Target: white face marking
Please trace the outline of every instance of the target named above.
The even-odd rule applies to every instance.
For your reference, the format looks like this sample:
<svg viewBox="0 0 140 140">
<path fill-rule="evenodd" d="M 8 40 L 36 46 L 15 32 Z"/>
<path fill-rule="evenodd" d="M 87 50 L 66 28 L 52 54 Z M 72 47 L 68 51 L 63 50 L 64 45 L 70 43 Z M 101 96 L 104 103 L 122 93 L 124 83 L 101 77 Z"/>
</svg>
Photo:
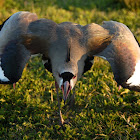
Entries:
<svg viewBox="0 0 140 140">
<path fill-rule="evenodd" d="M 135 68 L 135 70 L 132 76 L 127 80 L 127 84 L 130 84 L 130 86 L 140 86 L 140 60 L 139 60 L 136 65 Z"/>
<path fill-rule="evenodd" d="M 76 79 L 71 79 L 70 81 L 71 89 L 75 88 L 74 87 L 74 80 Z M 61 79 L 59 83 L 59 87 L 61 90 L 61 86 L 63 85 L 63 79 Z"/>
<path fill-rule="evenodd" d="M 60 90 L 63 83 L 63 79 L 61 77 L 59 84 L 59 85 Z"/>
<path fill-rule="evenodd" d="M 70 81 L 71 89 L 73 89 L 74 85 L 74 84 L 73 80 L 75 79 L 71 79 Z"/>
<path fill-rule="evenodd" d="M 42 60 L 43 65 L 46 63 L 48 63 L 48 60 Z"/>
<path fill-rule="evenodd" d="M 6 77 L 4 76 L 4 72 L 1 67 L 0 65 L 0 80 L 4 82 L 6 82 L 11 81 Z M 1 66 L 1 61 L 0 64 Z"/>
</svg>

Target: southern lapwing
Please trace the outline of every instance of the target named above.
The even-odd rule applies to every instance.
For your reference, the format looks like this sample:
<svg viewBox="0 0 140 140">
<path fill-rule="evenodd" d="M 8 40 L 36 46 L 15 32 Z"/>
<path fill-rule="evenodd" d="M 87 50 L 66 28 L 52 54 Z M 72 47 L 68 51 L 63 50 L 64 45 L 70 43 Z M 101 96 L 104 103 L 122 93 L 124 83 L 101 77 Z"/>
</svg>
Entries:
<svg viewBox="0 0 140 140">
<path fill-rule="evenodd" d="M 109 62 L 113 71 L 115 79 L 119 85 L 123 86 L 121 87 L 132 89 L 130 90 L 140 91 L 140 75 L 139 71 L 140 67 L 140 49 L 138 43 L 132 33 L 128 28 L 128 27 L 121 23 L 113 21 L 104 22 L 102 26 L 94 23 L 83 26 L 69 22 L 66 22 L 58 24 L 50 20 L 44 19 L 40 19 L 30 24 L 28 34 L 26 35 L 27 39 L 25 40 L 34 40 L 36 38 L 37 43 L 41 44 L 44 42 L 41 46 L 46 45 L 46 53 L 44 50 L 42 60 L 45 68 L 52 72 L 56 80 L 57 96 L 58 94 L 58 87 L 63 91 L 63 98 L 65 102 L 71 89 L 73 89 L 78 79 L 82 76 L 84 72 L 88 71 L 91 67 L 93 62 L 94 56 L 98 56 L 103 58 Z M 61 115 L 60 104 L 59 106 L 59 111 L 61 120 L 61 124 L 65 123 Z M 30 47 L 30 41 L 29 42 Z M 59 97 L 58 100 L 59 103 Z"/>
<path fill-rule="evenodd" d="M 114 77 L 118 84 L 126 88 L 137 91 L 140 91 L 140 76 L 139 72 L 140 66 L 140 49 L 138 43 L 128 27 L 121 23 L 113 21 L 104 22 L 102 26 L 94 23 L 83 26 L 69 22 L 66 22 L 58 24 L 50 20 L 44 19 L 37 19 L 37 15 L 27 12 L 18 12 L 10 17 L 6 22 L 2 25 L 0 33 L 0 54 L 1 58 L 0 77 L 0 83 L 14 83 L 18 81 L 21 76 L 24 67 L 31 55 L 40 53 L 42 56 L 43 63 L 46 69 L 53 73 L 56 81 L 56 86 L 58 98 L 58 103 L 59 101 L 58 88 L 62 89 L 64 102 L 66 100 L 70 91 L 73 89 L 78 79 L 82 76 L 84 72 L 88 71 L 91 67 L 93 62 L 94 56 L 98 56 L 103 58 L 109 62 L 114 73 Z M 59 102 L 59 109 L 61 124 L 65 123 L 61 114 L 60 106 Z"/>
<path fill-rule="evenodd" d="M 140 91 L 140 76 L 139 72 L 140 66 L 140 49 L 138 43 L 135 38 L 131 31 L 130 31 L 128 27 L 121 23 L 113 21 L 108 21 L 104 22 L 102 26 L 94 23 L 83 26 L 75 24 L 69 22 L 65 22 L 60 24 L 55 24 L 54 22 L 50 21 L 44 19 L 44 22 L 49 22 L 53 26 L 51 30 L 52 32 L 43 31 L 44 35 L 48 41 L 49 46 L 47 54 L 44 53 L 43 61 L 45 67 L 52 71 L 53 75 L 55 78 L 59 88 L 61 88 L 63 92 L 63 97 L 65 101 L 68 97 L 69 91 L 73 88 L 77 81 L 83 74 L 85 72 L 91 68 L 93 62 L 94 56 L 98 56 L 103 58 L 109 62 L 113 71 L 116 82 L 123 87 L 132 90 L 136 91 Z M 46 27 L 49 27 L 48 23 L 46 23 Z M 51 36 L 48 38 L 48 34 Z"/>
</svg>

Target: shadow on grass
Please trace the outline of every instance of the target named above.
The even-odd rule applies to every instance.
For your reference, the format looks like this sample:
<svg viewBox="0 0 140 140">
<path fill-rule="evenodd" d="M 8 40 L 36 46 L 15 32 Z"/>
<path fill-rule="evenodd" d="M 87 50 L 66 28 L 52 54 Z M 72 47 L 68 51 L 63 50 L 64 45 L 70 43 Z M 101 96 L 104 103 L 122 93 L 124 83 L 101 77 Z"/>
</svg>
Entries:
<svg viewBox="0 0 140 140">
<path fill-rule="evenodd" d="M 118 1 L 114 0 L 105 0 L 107 1 L 101 0 L 85 0 L 87 1 L 83 0 L 70 0 L 64 1 L 66 0 L 61 0 L 57 1 L 57 0 L 53 3 L 56 4 L 58 7 L 63 8 L 67 10 L 71 10 L 72 6 L 74 8 L 79 8 L 87 10 L 91 10 L 95 8 L 101 11 L 116 10 L 121 8 L 121 4 Z"/>
<path fill-rule="evenodd" d="M 26 0 L 22 1 L 22 0 L 21 1 L 15 0 L 14 2 L 9 0 L 6 0 L 9 2 L 5 2 L 4 7 L 6 7 L 7 10 L 13 7 L 15 7 L 21 10 L 27 7 L 44 8 L 44 9 L 50 6 L 56 6 L 63 9 L 70 10 L 70 11 L 78 8 L 81 9 L 89 10 L 96 9 L 100 10 L 101 11 L 106 11 L 106 12 L 108 11 L 117 10 L 121 8 L 122 8 L 122 4 L 116 0 L 85 0 L 87 1 L 83 0 L 46 0 L 48 1 L 44 0 L 40 1 L 41 0 Z"/>
</svg>

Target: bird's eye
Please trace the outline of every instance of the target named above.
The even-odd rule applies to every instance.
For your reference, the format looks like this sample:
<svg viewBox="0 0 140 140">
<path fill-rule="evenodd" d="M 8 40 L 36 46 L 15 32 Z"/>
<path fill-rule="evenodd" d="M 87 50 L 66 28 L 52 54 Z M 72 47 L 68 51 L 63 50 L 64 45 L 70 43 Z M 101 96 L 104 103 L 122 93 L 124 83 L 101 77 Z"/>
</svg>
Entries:
<svg viewBox="0 0 140 140">
<path fill-rule="evenodd" d="M 75 77 L 77 76 L 73 76 L 73 79 L 77 78 Z"/>
</svg>

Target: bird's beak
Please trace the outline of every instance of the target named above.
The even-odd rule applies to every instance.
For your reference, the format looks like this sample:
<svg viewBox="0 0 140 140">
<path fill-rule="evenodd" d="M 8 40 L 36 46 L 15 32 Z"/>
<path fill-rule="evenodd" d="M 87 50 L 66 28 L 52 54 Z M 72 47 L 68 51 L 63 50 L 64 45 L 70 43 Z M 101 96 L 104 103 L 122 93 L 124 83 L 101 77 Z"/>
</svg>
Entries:
<svg viewBox="0 0 140 140">
<path fill-rule="evenodd" d="M 71 89 L 71 87 L 69 81 L 65 81 L 61 87 L 63 93 L 64 105 L 65 103 Z"/>
</svg>

